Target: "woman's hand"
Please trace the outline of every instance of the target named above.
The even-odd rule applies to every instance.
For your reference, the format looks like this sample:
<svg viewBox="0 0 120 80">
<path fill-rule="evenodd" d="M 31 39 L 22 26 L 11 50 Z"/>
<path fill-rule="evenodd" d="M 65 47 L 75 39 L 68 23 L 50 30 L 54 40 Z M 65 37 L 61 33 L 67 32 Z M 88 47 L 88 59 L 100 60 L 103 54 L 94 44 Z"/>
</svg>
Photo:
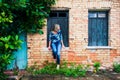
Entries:
<svg viewBox="0 0 120 80">
<path fill-rule="evenodd" d="M 66 46 L 62 45 L 62 48 L 65 49 L 65 47 Z"/>
<path fill-rule="evenodd" d="M 51 47 L 49 45 L 48 50 L 51 50 Z"/>
<path fill-rule="evenodd" d="M 64 42 L 63 44 L 63 40 L 61 40 L 63 50 L 64 48 L 65 50 Z"/>
<path fill-rule="evenodd" d="M 51 50 L 51 46 L 49 45 L 51 45 L 51 41 L 49 41 L 48 50 Z"/>
</svg>

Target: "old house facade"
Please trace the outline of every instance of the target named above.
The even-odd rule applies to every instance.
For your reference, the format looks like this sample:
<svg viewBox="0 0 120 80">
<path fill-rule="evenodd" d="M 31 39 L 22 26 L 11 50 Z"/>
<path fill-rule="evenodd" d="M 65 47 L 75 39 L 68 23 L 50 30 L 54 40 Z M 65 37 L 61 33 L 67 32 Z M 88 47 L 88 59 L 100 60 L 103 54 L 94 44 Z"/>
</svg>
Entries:
<svg viewBox="0 0 120 80">
<path fill-rule="evenodd" d="M 27 59 L 26 65 L 30 66 L 34 64 L 34 62 L 37 62 L 37 66 L 38 65 L 42 66 L 44 62 L 48 60 L 49 62 L 53 62 L 52 53 L 47 48 L 47 38 L 51 27 L 56 23 L 60 24 L 62 30 L 64 41 L 64 43 L 67 48 L 61 52 L 61 61 L 65 60 L 69 62 L 74 62 L 78 64 L 88 64 L 92 65 L 94 62 L 99 61 L 102 65 L 102 66 L 107 68 L 113 66 L 111 65 L 115 62 L 120 62 L 120 0 L 58 0 L 55 5 L 51 8 L 51 12 L 49 17 L 46 21 L 46 25 L 43 29 L 44 33 L 43 35 L 35 34 L 27 34 Z"/>
</svg>

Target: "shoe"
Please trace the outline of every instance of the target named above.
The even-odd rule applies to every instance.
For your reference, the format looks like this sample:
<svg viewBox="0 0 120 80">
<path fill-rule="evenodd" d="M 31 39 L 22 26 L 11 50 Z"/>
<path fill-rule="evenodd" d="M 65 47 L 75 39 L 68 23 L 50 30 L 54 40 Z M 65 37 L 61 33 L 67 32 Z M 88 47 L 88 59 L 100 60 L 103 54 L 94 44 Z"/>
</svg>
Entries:
<svg viewBox="0 0 120 80">
<path fill-rule="evenodd" d="M 60 65 L 57 65 L 56 69 L 59 70 Z"/>
</svg>

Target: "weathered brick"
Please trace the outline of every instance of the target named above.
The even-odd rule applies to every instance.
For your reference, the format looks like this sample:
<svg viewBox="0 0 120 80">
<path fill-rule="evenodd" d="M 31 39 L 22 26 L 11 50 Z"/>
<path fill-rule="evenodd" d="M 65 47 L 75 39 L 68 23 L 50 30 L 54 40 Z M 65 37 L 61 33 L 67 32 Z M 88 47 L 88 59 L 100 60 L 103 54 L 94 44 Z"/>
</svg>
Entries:
<svg viewBox="0 0 120 80">
<path fill-rule="evenodd" d="M 110 64 L 110 66 L 113 62 L 118 60 L 120 55 L 120 16 L 120 0 L 57 0 L 57 4 L 52 7 L 65 7 L 70 8 L 69 11 L 69 49 L 61 52 L 61 61 L 64 60 L 68 61 L 69 62 L 75 62 L 81 64 L 79 63 L 91 64 L 97 61 L 102 63 L 103 65 L 106 64 Z M 109 20 L 108 24 L 109 28 L 108 27 L 109 33 L 108 32 L 109 39 L 109 46 L 113 47 L 111 48 L 113 49 L 100 49 L 92 50 L 86 49 L 86 47 L 88 44 L 88 11 L 92 9 L 93 10 L 99 9 L 97 10 L 104 10 L 109 9 Z M 46 46 L 48 44 L 46 43 L 47 37 L 47 26 L 43 27 L 44 34 L 43 35 L 35 34 L 28 34 L 27 38 L 28 46 L 28 66 L 33 65 L 33 63 L 37 61 L 39 66 L 39 63 L 42 67 L 43 62 L 47 60 L 50 62 L 54 61 L 52 56 L 52 52 L 48 50 Z M 47 20 L 46 21 L 47 23 Z"/>
</svg>

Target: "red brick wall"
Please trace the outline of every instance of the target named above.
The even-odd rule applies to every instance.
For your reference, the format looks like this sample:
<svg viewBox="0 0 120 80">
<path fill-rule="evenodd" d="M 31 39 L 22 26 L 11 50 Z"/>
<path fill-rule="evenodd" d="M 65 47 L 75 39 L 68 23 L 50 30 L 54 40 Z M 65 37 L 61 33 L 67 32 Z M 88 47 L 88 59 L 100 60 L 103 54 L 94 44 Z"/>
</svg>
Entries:
<svg viewBox="0 0 120 80">
<path fill-rule="evenodd" d="M 107 67 L 112 67 L 110 66 L 114 63 L 112 62 L 120 62 L 120 0 L 58 0 L 56 4 L 52 7 L 66 7 L 70 8 L 69 13 L 69 49 L 66 50 L 61 52 L 61 62 L 62 60 L 66 60 L 69 62 L 73 62 L 85 64 L 92 64 L 96 61 L 98 61 L 102 63 L 102 66 Z M 95 50 L 88 49 L 86 48 L 88 44 L 88 10 L 90 10 L 91 9 L 98 9 L 103 10 L 110 9 L 109 16 L 109 46 L 113 48 L 110 49 L 93 49 Z M 35 34 L 28 34 L 27 38 L 28 44 L 28 66 L 33 65 L 34 62 L 37 62 L 38 65 L 42 66 L 44 62 L 44 61 L 48 60 L 49 62 L 53 62 L 51 50 L 49 52 L 46 46 L 47 36 L 47 27 L 46 25 L 43 29 L 44 33 L 43 35 Z"/>
</svg>

